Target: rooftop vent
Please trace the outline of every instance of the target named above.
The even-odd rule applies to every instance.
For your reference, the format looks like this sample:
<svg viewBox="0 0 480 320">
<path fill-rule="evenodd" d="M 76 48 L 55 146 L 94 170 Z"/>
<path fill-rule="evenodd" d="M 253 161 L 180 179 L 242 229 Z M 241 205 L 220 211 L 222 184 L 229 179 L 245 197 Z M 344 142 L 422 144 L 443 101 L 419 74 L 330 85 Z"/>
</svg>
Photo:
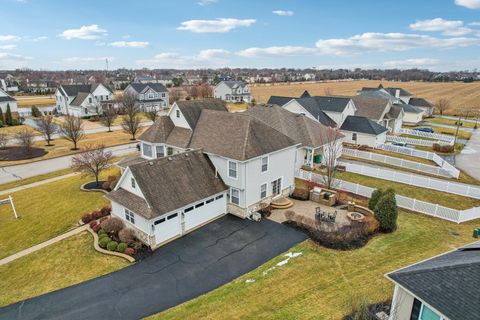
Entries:
<svg viewBox="0 0 480 320">
<path fill-rule="evenodd" d="M 172 161 L 172 157 L 168 157 L 168 160 L 171 161 Z"/>
<path fill-rule="evenodd" d="M 152 161 L 147 162 L 150 163 L 148 164 L 152 166 L 153 164 L 153 162 Z"/>
</svg>

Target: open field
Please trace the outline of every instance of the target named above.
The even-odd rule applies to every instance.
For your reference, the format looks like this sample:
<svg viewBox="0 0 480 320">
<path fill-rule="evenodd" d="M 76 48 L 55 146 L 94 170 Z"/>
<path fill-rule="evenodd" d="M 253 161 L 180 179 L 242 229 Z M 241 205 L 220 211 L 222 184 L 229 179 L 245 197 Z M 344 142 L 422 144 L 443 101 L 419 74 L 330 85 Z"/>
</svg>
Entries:
<svg viewBox="0 0 480 320">
<path fill-rule="evenodd" d="M 351 251 L 338 251 L 324 248 L 308 240 L 292 248 L 291 252 L 302 252 L 302 255 L 284 266 L 278 267 L 264 275 L 263 273 L 285 258 L 280 256 L 222 287 L 198 298 L 151 317 L 150 319 L 311 319 L 340 319 L 349 312 L 352 300 L 366 298 L 369 303 L 379 302 L 392 297 L 393 285 L 384 277 L 385 273 L 444 252 L 473 241 L 471 235 L 473 227 L 477 226 L 479 220 L 460 225 L 418 214 L 399 212 L 399 227 L 396 232 L 375 237 L 363 248 Z M 246 279 L 254 279 L 254 283 L 246 283 Z"/>
<path fill-rule="evenodd" d="M 44 106 L 56 105 L 55 104 L 55 100 L 52 96 L 44 95 L 41 95 L 37 96 L 14 96 L 17 101 L 17 106 L 20 107 Z"/>
<path fill-rule="evenodd" d="M 251 86 L 252 95 L 257 102 L 266 102 L 271 95 L 294 96 L 299 96 L 304 90 L 308 90 L 312 95 L 325 95 L 325 91 L 329 90 L 332 95 L 353 95 L 364 86 L 369 87 L 375 87 L 382 83 L 385 87 L 394 86 L 401 87 L 407 90 L 417 97 L 425 98 L 433 104 L 441 98 L 446 98 L 450 100 L 452 105 L 450 109 L 443 113 L 448 114 L 454 114 L 463 108 L 467 107 L 480 109 L 480 102 L 478 99 L 478 93 L 480 90 L 480 82 L 469 83 L 457 82 L 440 83 L 422 82 L 398 82 L 367 80 L 358 80 L 360 81 L 330 82 L 315 83 L 311 82 L 297 83 L 277 84 L 273 85 L 269 84 L 256 84 Z"/>
<path fill-rule="evenodd" d="M 121 258 L 102 254 L 93 249 L 93 238 L 87 231 L 80 234 L 51 245 L 45 248 L 14 261 L 0 267 L 0 306 L 5 306 L 29 298 L 79 283 L 120 269 L 127 266 L 128 262 Z"/>
<path fill-rule="evenodd" d="M 27 125 L 19 125 L 17 126 L 10 126 L 0 127 L 0 133 L 4 133 L 8 135 L 13 135 L 25 129 L 29 129 L 34 131 L 36 135 L 40 135 L 41 134 L 32 127 Z"/>
</svg>

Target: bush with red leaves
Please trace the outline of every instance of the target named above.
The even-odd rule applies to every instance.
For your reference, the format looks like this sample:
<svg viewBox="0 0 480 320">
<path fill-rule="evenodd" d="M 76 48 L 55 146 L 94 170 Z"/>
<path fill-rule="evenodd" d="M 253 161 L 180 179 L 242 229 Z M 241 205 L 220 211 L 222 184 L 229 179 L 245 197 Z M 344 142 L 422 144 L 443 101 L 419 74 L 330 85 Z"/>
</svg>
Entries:
<svg viewBox="0 0 480 320">
<path fill-rule="evenodd" d="M 100 210 L 103 217 L 104 216 L 110 215 L 110 214 L 112 210 L 111 206 L 105 206 Z"/>
<path fill-rule="evenodd" d="M 91 213 L 88 213 L 84 214 L 81 218 L 82 222 L 85 223 L 90 223 L 88 222 L 92 221 L 93 217 L 92 217 Z"/>
<path fill-rule="evenodd" d="M 91 228 L 92 228 L 98 224 L 96 220 L 94 220 L 89 223 L 89 224 Z"/>
<path fill-rule="evenodd" d="M 98 231 L 102 229 L 101 228 L 100 224 L 96 224 L 96 225 L 92 227 L 93 231 L 97 233 L 100 232 Z"/>
<path fill-rule="evenodd" d="M 108 216 L 104 216 L 106 217 L 103 217 L 99 219 L 99 223 L 101 223 L 106 220 L 110 218 Z"/>
<path fill-rule="evenodd" d="M 93 211 L 91 212 L 92 218 L 96 220 L 102 217 L 103 216 L 101 212 L 98 210 Z"/>
<path fill-rule="evenodd" d="M 102 222 L 101 223 L 102 229 L 104 229 L 107 233 L 112 234 L 118 234 L 118 232 L 124 228 L 124 224 L 122 220 L 120 218 L 116 217 L 112 217 Z"/>
<path fill-rule="evenodd" d="M 127 247 L 124 251 L 123 253 L 129 255 L 129 256 L 133 256 L 135 252 L 135 250 L 133 248 Z"/>
</svg>

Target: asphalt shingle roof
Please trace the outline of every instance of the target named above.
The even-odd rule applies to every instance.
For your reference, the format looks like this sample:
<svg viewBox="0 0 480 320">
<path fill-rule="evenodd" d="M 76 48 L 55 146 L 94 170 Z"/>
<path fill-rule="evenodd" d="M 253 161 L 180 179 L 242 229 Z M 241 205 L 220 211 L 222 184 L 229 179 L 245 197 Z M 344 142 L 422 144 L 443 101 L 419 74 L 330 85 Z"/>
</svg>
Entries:
<svg viewBox="0 0 480 320">
<path fill-rule="evenodd" d="M 391 273 L 386 275 L 391 279 L 446 316 L 451 319 L 476 320 L 480 319 L 480 241 L 451 252 L 445 254 Z"/>
<path fill-rule="evenodd" d="M 90 94 L 89 92 L 78 92 L 78 93 L 75 98 L 74 98 L 70 104 L 74 106 L 80 106 L 84 101 Z"/>
<path fill-rule="evenodd" d="M 220 99 L 208 98 L 210 99 L 203 99 L 183 101 L 177 101 L 176 104 L 177 105 L 191 128 L 194 129 L 201 114 L 203 110 L 212 110 L 228 112 L 228 110 L 225 106 L 225 102 Z"/>
<path fill-rule="evenodd" d="M 357 116 L 348 116 L 343 123 L 340 129 L 353 132 L 365 133 L 366 134 L 377 135 L 388 131 L 388 129 L 369 119 L 365 117 Z"/>
<path fill-rule="evenodd" d="M 417 107 L 433 108 L 433 105 L 432 105 L 426 100 L 422 98 L 410 98 L 409 103 L 411 105 Z"/>
<path fill-rule="evenodd" d="M 168 92 L 168 91 L 163 84 L 159 83 L 131 83 L 130 85 L 137 93 L 141 93 L 143 91 L 148 87 L 155 91 L 156 92 Z"/>
<path fill-rule="evenodd" d="M 363 116 L 369 118 L 369 119 L 380 120 L 384 114 L 385 114 L 389 104 L 389 99 L 379 98 L 381 97 L 356 96 L 352 98 L 354 103 L 357 110 L 354 114 L 358 116 Z"/>
<path fill-rule="evenodd" d="M 230 88 L 235 88 L 242 87 L 242 88 L 246 86 L 246 83 L 242 82 L 243 81 L 228 80 L 226 81 L 221 81 L 224 83 Z"/>
</svg>

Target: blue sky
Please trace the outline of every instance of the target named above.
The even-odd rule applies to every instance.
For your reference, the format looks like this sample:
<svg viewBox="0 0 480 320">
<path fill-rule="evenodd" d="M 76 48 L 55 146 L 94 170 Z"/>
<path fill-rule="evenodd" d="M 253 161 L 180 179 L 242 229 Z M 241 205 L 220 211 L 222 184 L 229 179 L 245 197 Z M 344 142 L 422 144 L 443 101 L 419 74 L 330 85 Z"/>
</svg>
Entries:
<svg viewBox="0 0 480 320">
<path fill-rule="evenodd" d="M 160 0 L 125 1 L 101 0 L 62 1 L 56 0 L 0 0 L 0 69 L 11 69 L 19 67 L 54 70 L 65 69 L 103 69 L 107 57 L 111 68 L 143 68 L 269 67 L 366 68 L 401 68 L 418 67 L 441 71 L 480 68 L 479 46 L 480 42 L 480 0 L 404 0 L 400 1 L 354 0 L 241 0 Z"/>
</svg>

